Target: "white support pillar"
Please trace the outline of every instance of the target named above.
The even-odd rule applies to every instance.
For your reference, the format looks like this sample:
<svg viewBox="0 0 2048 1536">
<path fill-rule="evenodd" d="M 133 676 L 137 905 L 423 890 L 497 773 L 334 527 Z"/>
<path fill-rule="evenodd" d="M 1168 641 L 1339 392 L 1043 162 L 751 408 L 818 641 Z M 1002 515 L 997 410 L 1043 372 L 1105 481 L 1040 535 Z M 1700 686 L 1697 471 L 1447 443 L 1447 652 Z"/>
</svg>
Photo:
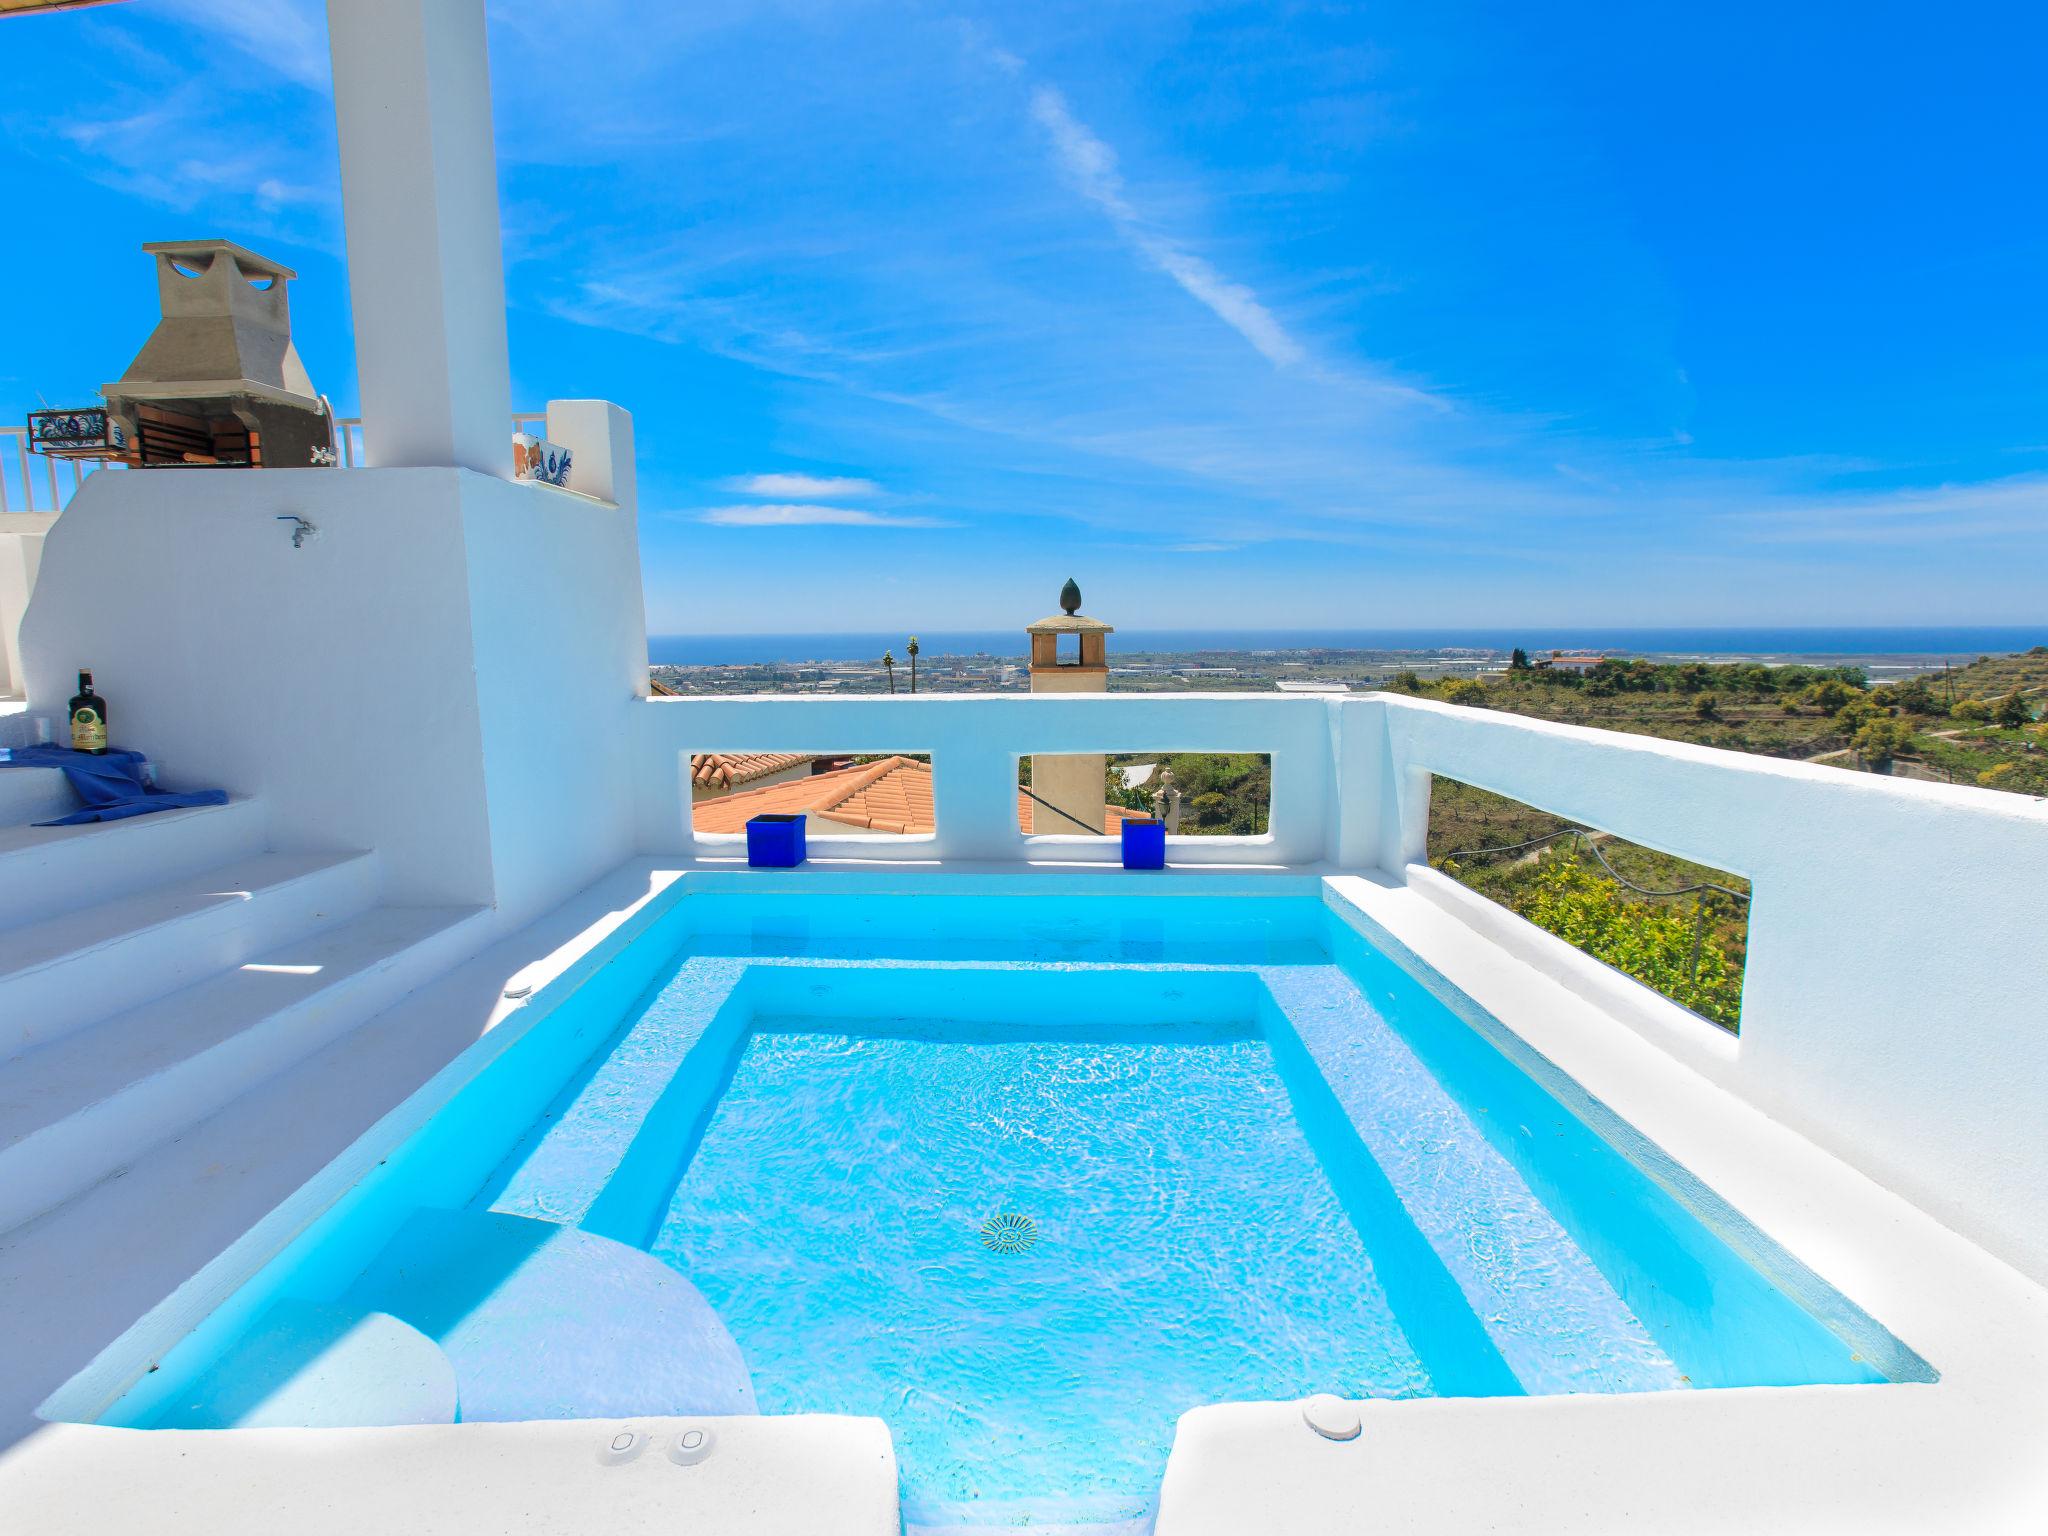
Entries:
<svg viewBox="0 0 2048 1536">
<path fill-rule="evenodd" d="M 328 12 L 356 349 L 367 462 L 374 467 L 453 465 L 510 478 L 510 396 L 503 265 L 483 0 L 329 0 Z"/>
</svg>

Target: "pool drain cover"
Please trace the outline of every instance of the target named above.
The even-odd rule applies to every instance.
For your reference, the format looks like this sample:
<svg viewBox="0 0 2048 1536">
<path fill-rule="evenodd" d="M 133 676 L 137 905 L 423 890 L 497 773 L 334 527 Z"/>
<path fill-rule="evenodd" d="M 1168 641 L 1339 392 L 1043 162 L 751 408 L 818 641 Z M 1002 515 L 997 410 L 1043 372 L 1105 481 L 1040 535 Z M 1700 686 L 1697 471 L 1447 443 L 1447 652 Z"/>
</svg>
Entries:
<svg viewBox="0 0 2048 1536">
<path fill-rule="evenodd" d="M 1005 1254 L 1020 1253 L 1032 1247 L 1039 1238 L 1034 1220 L 1027 1215 L 1013 1212 L 1000 1212 L 987 1220 L 981 1227 L 981 1241 L 992 1251 Z"/>
</svg>

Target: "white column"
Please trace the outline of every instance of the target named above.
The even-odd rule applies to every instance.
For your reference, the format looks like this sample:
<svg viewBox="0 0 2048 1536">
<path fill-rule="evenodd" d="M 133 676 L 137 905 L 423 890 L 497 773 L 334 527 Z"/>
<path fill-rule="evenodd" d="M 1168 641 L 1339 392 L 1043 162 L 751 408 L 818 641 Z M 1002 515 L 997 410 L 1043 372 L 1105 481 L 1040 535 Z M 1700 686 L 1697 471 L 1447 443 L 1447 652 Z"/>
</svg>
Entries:
<svg viewBox="0 0 2048 1536">
<path fill-rule="evenodd" d="M 377 467 L 454 465 L 501 477 L 511 475 L 510 396 L 503 268 L 483 0 L 329 0 L 328 11 L 359 384 L 368 464 Z"/>
</svg>

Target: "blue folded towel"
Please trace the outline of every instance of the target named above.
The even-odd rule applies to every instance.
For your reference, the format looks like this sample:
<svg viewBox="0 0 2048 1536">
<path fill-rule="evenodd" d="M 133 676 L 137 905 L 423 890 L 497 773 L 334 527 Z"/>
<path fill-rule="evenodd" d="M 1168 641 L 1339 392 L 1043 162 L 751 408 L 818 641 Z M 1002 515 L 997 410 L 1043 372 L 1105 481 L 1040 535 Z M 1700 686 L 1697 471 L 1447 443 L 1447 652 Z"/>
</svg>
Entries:
<svg viewBox="0 0 2048 1536">
<path fill-rule="evenodd" d="M 53 820 L 35 823 L 39 826 L 61 826 L 120 819 L 175 808 L 226 804 L 227 792 L 216 789 L 177 793 L 162 791 L 143 782 L 144 754 L 113 748 L 103 754 L 86 753 L 53 745 L 41 744 L 13 749 L 10 760 L 17 765 L 56 767 L 64 771 L 70 784 L 86 804 L 80 810 Z"/>
</svg>

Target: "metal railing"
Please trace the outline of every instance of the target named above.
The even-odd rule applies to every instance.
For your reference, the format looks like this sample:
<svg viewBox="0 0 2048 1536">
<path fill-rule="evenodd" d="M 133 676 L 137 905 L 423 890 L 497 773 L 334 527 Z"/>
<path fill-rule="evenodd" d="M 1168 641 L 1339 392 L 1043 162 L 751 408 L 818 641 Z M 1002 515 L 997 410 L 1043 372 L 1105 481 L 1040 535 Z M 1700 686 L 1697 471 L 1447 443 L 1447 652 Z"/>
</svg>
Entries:
<svg viewBox="0 0 2048 1536">
<path fill-rule="evenodd" d="M 89 475 L 102 469 L 129 467 L 118 461 L 66 459 L 30 453 L 26 427 L 0 426 L 0 514 L 19 512 L 60 513 Z M 362 437 L 362 418 L 337 418 L 333 419 L 333 445 L 339 467 L 361 467 L 366 461 Z M 546 412 L 513 412 L 511 419 L 513 431 L 545 436 Z"/>
<path fill-rule="evenodd" d="M 102 461 L 63 459 L 30 453 L 26 427 L 0 426 L 0 513 L 60 512 L 88 475 L 105 466 Z"/>
</svg>

